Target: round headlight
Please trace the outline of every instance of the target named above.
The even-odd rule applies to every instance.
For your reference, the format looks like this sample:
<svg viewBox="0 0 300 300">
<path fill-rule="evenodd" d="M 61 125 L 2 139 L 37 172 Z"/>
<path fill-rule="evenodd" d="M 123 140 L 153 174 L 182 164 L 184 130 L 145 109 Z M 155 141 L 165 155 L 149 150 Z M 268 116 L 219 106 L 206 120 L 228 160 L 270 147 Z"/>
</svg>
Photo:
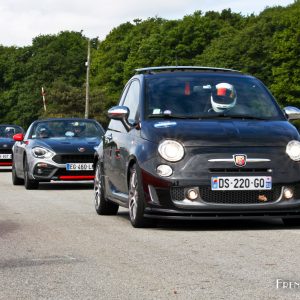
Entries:
<svg viewBox="0 0 300 300">
<path fill-rule="evenodd" d="M 288 142 L 286 149 L 286 153 L 290 156 L 290 158 L 295 161 L 300 161 L 300 142 L 295 140 Z"/>
<path fill-rule="evenodd" d="M 165 140 L 159 145 L 158 150 L 159 154 L 166 160 L 172 162 L 176 162 L 182 159 L 184 155 L 184 149 L 182 145 L 179 142 L 171 140 Z"/>
<path fill-rule="evenodd" d="M 158 175 L 162 176 L 163 177 L 167 177 L 172 175 L 173 171 L 171 167 L 167 165 L 160 165 L 157 167 L 157 171 Z"/>
</svg>

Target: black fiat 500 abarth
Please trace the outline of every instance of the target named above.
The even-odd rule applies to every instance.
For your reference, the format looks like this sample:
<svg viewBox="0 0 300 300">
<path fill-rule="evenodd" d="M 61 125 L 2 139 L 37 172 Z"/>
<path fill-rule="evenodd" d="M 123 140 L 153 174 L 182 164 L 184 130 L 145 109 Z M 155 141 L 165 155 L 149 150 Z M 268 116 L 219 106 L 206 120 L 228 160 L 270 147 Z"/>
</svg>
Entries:
<svg viewBox="0 0 300 300">
<path fill-rule="evenodd" d="M 300 225 L 300 137 L 295 127 L 288 120 L 300 119 L 300 110 L 293 107 L 280 108 L 266 87 L 256 78 L 228 69 L 197 67 L 154 67 L 136 70 L 137 74 L 131 78 L 125 87 L 118 106 L 111 108 L 108 113 L 111 120 L 105 135 L 97 150 L 95 161 L 96 174 L 94 184 L 96 212 L 101 215 L 117 213 L 119 205 L 129 208 L 130 221 L 134 227 L 147 226 L 157 218 L 172 219 L 272 218 L 282 218 L 285 224 Z"/>
</svg>

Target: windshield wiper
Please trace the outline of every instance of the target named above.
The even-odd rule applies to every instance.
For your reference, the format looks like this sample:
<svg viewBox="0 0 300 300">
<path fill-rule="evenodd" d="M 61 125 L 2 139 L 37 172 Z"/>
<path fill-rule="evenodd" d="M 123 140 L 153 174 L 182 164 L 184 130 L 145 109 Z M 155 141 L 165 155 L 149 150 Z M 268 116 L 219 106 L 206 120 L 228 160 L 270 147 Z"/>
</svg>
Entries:
<svg viewBox="0 0 300 300">
<path fill-rule="evenodd" d="M 218 114 L 214 114 L 208 113 L 209 114 L 189 115 L 185 115 L 165 114 L 154 114 L 148 115 L 148 118 L 155 118 L 174 119 L 199 119 L 197 120 L 206 119 L 215 119 L 219 118 L 230 119 L 241 119 L 246 120 L 244 119 L 253 120 L 271 120 L 268 118 L 263 118 L 255 116 L 242 114 L 240 115 L 229 115 L 222 113 Z"/>
<path fill-rule="evenodd" d="M 244 119 L 261 120 L 269 120 L 269 118 L 263 118 L 251 115 L 242 114 L 238 115 L 230 115 L 222 113 L 218 113 L 220 114 L 207 114 L 199 116 L 197 117 L 200 119 L 214 119 L 218 118 L 231 119 Z"/>
<path fill-rule="evenodd" d="M 173 119 L 199 119 L 199 117 L 182 115 L 170 114 L 152 114 L 147 116 L 149 117 L 147 118 L 156 118 Z"/>
<path fill-rule="evenodd" d="M 223 114 L 224 117 L 235 119 L 245 119 L 260 120 L 269 120 L 268 118 L 264 118 L 251 115 L 242 114 L 238 115 L 229 115 Z"/>
</svg>

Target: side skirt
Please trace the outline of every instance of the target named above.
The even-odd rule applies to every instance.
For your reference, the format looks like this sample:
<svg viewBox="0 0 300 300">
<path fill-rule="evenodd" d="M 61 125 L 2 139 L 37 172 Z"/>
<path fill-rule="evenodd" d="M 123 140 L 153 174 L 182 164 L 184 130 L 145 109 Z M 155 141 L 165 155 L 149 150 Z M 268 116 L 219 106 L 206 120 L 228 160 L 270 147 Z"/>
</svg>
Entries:
<svg viewBox="0 0 300 300">
<path fill-rule="evenodd" d="M 128 195 L 117 191 L 112 187 L 107 176 L 104 176 L 105 182 L 105 196 L 110 200 L 118 204 L 123 207 L 128 208 Z"/>
</svg>

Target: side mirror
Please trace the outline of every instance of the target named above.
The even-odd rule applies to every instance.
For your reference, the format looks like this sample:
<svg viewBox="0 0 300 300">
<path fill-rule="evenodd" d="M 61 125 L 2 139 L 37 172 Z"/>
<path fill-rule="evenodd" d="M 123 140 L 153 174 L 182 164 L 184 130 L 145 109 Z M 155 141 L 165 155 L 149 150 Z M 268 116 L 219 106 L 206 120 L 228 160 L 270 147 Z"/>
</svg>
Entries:
<svg viewBox="0 0 300 300">
<path fill-rule="evenodd" d="M 289 107 L 285 107 L 283 110 L 289 121 L 290 120 L 299 120 L 300 118 L 300 110 L 298 108 L 291 106 L 287 106 Z"/>
<path fill-rule="evenodd" d="M 14 141 L 20 141 L 20 142 L 24 140 L 24 134 L 20 133 L 16 134 L 13 136 Z"/>
<path fill-rule="evenodd" d="M 131 130 L 133 126 L 128 122 L 129 112 L 130 114 L 129 108 L 125 106 L 114 106 L 108 110 L 108 116 L 110 119 L 117 120 L 121 121 L 127 131 Z"/>
</svg>

